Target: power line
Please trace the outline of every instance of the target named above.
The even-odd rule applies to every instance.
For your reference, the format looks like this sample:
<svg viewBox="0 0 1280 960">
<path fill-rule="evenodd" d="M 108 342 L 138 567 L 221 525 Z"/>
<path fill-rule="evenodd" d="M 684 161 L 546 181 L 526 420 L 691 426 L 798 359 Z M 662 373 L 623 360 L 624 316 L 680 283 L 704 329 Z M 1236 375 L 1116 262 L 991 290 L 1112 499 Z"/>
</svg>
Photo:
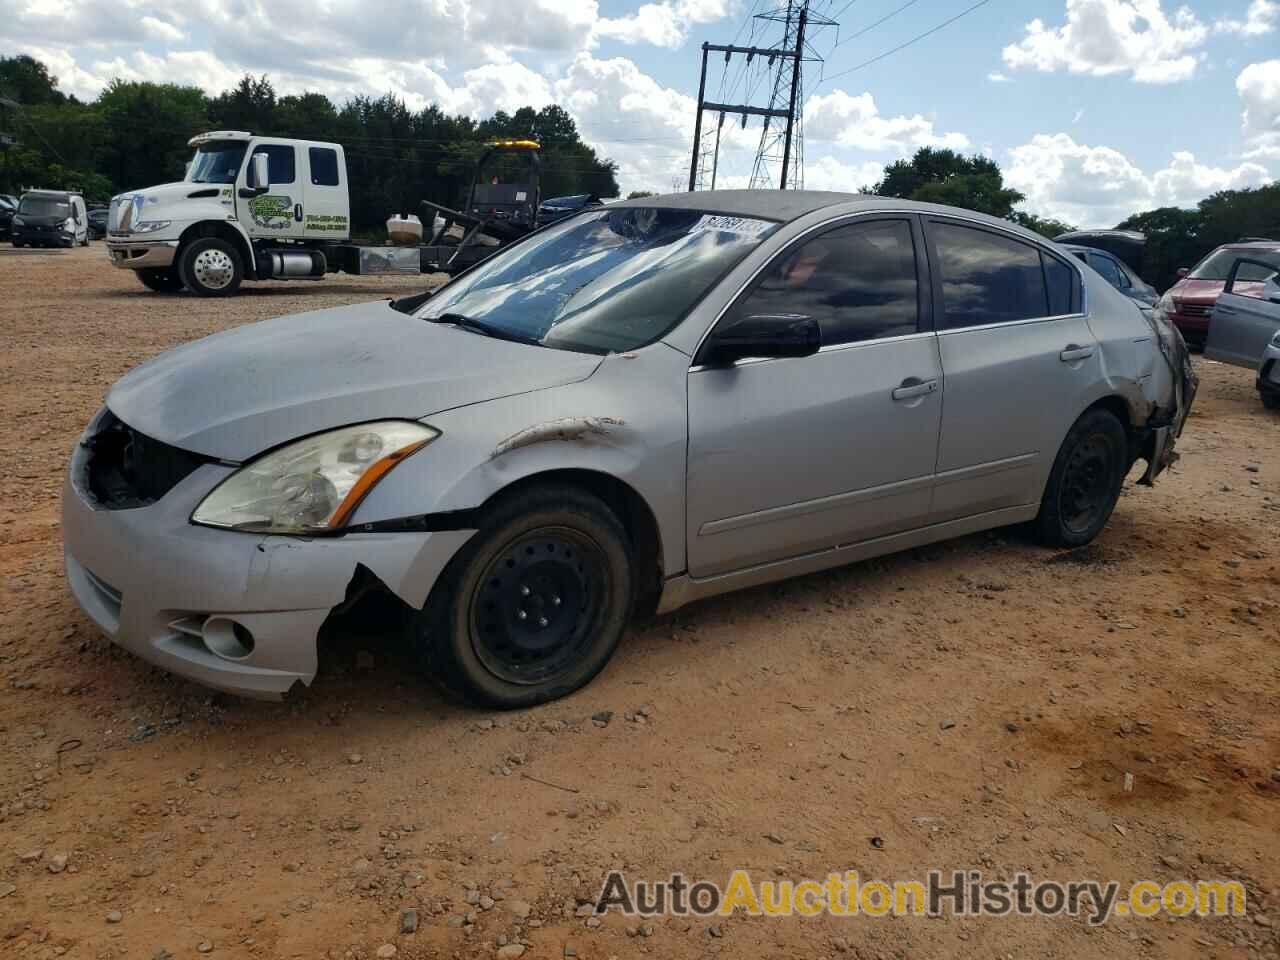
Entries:
<svg viewBox="0 0 1280 960">
<path fill-rule="evenodd" d="M 832 75 L 824 77 L 820 83 L 825 83 L 872 65 L 934 34 L 990 2 L 990 0 L 981 0 L 938 25 L 876 56 L 847 69 Z"/>
<path fill-rule="evenodd" d="M 920 0 L 908 0 L 908 1 L 884 16 L 864 28 L 834 44 L 832 48 L 833 51 L 840 46 L 864 35 L 915 4 Z"/>
</svg>

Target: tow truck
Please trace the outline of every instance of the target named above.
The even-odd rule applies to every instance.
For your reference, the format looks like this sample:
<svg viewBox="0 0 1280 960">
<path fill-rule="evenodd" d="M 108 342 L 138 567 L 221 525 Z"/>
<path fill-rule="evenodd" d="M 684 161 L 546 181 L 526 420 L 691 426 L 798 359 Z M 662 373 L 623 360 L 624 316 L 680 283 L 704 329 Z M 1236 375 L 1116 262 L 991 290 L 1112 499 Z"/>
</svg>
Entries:
<svg viewBox="0 0 1280 960">
<path fill-rule="evenodd" d="M 211 131 L 190 138 L 194 152 L 183 180 L 120 194 L 112 199 L 107 222 L 106 247 L 114 266 L 134 271 L 143 285 L 157 293 L 183 290 L 209 297 L 234 295 L 245 280 L 320 280 L 330 274 L 459 272 L 535 228 L 538 205 L 537 142 L 526 140 L 492 141 L 479 161 L 463 211 L 442 207 L 430 244 L 402 247 L 353 244 L 345 151 L 342 144 L 255 135 L 246 131 Z M 485 183 L 485 164 L 496 154 L 517 150 L 530 159 L 530 182 L 518 184 Z M 461 240 L 450 235 L 453 224 L 466 228 Z"/>
</svg>

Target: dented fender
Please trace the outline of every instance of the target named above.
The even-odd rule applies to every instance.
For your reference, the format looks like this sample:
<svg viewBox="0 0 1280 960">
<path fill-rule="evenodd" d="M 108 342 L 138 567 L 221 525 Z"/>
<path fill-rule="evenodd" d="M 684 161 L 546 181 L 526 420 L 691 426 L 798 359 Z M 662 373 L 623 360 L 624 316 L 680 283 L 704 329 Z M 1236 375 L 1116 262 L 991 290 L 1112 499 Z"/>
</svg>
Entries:
<svg viewBox="0 0 1280 960">
<path fill-rule="evenodd" d="M 687 396 L 684 390 L 654 391 L 654 383 L 684 383 L 690 358 L 660 341 L 633 353 L 606 356 L 593 376 L 579 382 L 449 410 L 422 418 L 442 435 L 388 474 L 356 511 L 352 524 L 376 525 L 408 518 L 473 510 L 515 482 L 554 471 L 581 470 L 606 475 L 628 485 L 646 503 L 656 519 L 661 541 L 663 570 L 684 570 L 685 554 L 683 533 L 687 434 Z"/>
</svg>

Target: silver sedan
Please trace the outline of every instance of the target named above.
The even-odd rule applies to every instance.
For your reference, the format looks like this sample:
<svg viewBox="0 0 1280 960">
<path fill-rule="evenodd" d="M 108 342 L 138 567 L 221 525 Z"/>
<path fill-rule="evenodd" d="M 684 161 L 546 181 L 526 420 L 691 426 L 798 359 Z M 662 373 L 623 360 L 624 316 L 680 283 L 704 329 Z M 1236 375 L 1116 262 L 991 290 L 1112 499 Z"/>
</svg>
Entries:
<svg viewBox="0 0 1280 960">
<path fill-rule="evenodd" d="M 1180 336 L 1161 316 L 1150 317 L 1059 246 L 1009 223 L 951 208 L 825 192 L 725 191 L 650 198 L 585 211 L 504 249 L 434 293 L 286 317 L 213 335 L 140 365 L 116 384 L 73 452 L 63 500 L 68 583 L 85 612 L 118 644 L 167 669 L 224 691 L 270 698 L 314 678 L 319 627 L 361 597 L 378 596 L 403 609 L 422 664 L 476 702 L 506 709 L 561 697 L 586 683 L 607 664 L 631 615 L 993 527 L 1027 523 L 1043 543 L 1071 547 L 1088 543 L 1105 526 L 1132 465 L 1145 459 L 1147 484 L 1169 463 L 1197 383 Z"/>
</svg>

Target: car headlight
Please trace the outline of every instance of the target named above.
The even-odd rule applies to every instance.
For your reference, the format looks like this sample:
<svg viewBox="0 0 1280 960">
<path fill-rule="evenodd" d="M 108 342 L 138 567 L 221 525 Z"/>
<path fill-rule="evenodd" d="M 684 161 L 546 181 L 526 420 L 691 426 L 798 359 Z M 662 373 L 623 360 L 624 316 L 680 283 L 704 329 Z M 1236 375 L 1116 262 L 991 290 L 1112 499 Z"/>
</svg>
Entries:
<svg viewBox="0 0 1280 960">
<path fill-rule="evenodd" d="M 20 216 L 16 215 L 11 219 L 11 224 L 17 226 L 21 226 L 25 225 L 25 220 Z"/>
<path fill-rule="evenodd" d="M 141 221 L 134 224 L 131 229 L 131 233 L 148 233 L 163 229 L 171 225 L 171 221 L 163 220 L 158 220 L 154 221 Z"/>
<path fill-rule="evenodd" d="M 193 513 L 192 522 L 203 525 L 262 533 L 303 534 L 330 532 L 343 528 L 363 499 L 380 480 L 400 462 L 439 436 L 439 430 L 412 421 L 383 421 L 352 426 L 313 436 L 287 445 L 246 464 L 207 495 Z"/>
</svg>

